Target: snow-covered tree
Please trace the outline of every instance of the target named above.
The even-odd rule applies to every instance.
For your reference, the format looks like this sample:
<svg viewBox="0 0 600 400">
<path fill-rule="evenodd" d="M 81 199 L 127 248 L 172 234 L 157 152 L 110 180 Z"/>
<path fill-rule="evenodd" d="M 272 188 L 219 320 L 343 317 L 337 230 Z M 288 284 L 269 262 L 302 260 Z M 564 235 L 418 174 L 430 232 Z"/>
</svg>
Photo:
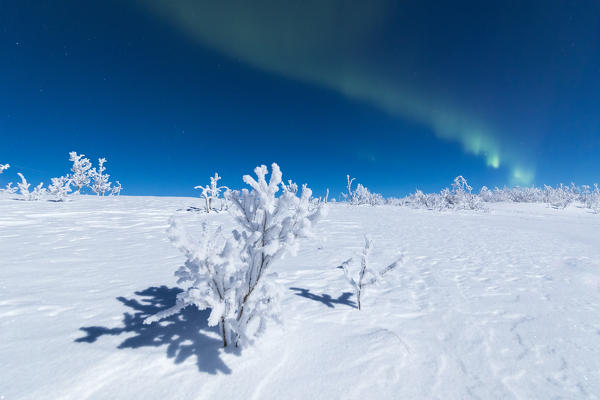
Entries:
<svg viewBox="0 0 600 400">
<path fill-rule="evenodd" d="M 600 213 L 600 188 L 598 184 L 594 184 L 594 188 L 592 190 L 590 186 L 583 186 L 580 196 L 580 200 L 586 207 L 590 209 L 595 213 Z"/>
<path fill-rule="evenodd" d="M 220 209 L 223 209 L 223 204 L 224 199 L 220 199 L 220 195 L 223 190 L 227 191 L 229 189 L 225 186 L 218 186 L 218 182 L 221 178 L 216 172 L 214 177 L 210 177 L 210 185 L 202 186 L 197 186 L 193 188 L 202 190 L 202 196 L 205 201 L 205 210 L 208 214 L 212 210 L 216 210 L 217 202 L 221 201 Z"/>
<path fill-rule="evenodd" d="M 111 190 L 111 183 L 109 180 L 110 175 L 103 173 L 106 171 L 106 167 L 104 167 L 104 163 L 106 162 L 106 158 L 99 158 L 98 163 L 98 169 L 94 168 L 90 170 L 90 175 L 92 182 L 91 188 L 93 192 L 97 194 L 97 196 L 103 196 Z"/>
<path fill-rule="evenodd" d="M 201 195 L 205 202 L 205 212 L 210 213 L 211 206 L 210 191 L 210 187 L 211 186 L 208 185 L 204 186 L 195 186 L 194 189 L 199 189 L 202 191 Z"/>
<path fill-rule="evenodd" d="M 46 193 L 46 189 L 43 186 L 43 182 L 36 186 L 33 191 L 28 191 L 31 185 L 27 181 L 23 174 L 19 172 L 18 174 L 21 179 L 21 181 L 18 185 L 19 190 L 21 195 L 22 195 L 24 200 L 31 201 L 35 201 L 40 200 L 42 196 Z"/>
<path fill-rule="evenodd" d="M 25 178 L 22 173 L 19 172 L 17 173 L 21 179 L 21 182 L 17 184 L 21 195 L 23 196 L 25 200 L 30 200 L 30 194 L 29 189 L 30 185 Z"/>
<path fill-rule="evenodd" d="M 144 323 L 149 324 L 177 313 L 182 309 L 191 305 L 201 310 L 209 308 L 211 312 L 207 322 L 210 327 L 219 324 L 224 347 L 232 344 L 232 325 L 235 327 L 236 292 L 242 283 L 242 274 L 240 266 L 239 251 L 233 239 L 227 239 L 223 236 L 220 228 L 212 235 L 203 224 L 200 239 L 193 239 L 180 221 L 171 217 L 168 233 L 170 241 L 186 256 L 186 263 L 176 271 L 177 283 L 187 289 L 178 295 L 174 306 L 147 318 Z"/>
<path fill-rule="evenodd" d="M 68 193 L 72 191 L 71 187 L 72 181 L 67 177 L 63 176 L 56 178 L 51 178 L 52 184 L 48 188 L 48 193 L 53 196 L 54 196 L 57 201 L 65 201 L 68 195 Z"/>
<path fill-rule="evenodd" d="M 483 186 L 480 191 L 479 194 L 481 201 L 487 202 L 491 202 L 493 199 L 493 192 L 485 186 Z"/>
<path fill-rule="evenodd" d="M 256 179 L 248 175 L 243 176 L 244 182 L 251 186 L 252 190 L 233 191 L 231 197 L 231 210 L 242 230 L 233 232 L 242 250 L 242 261 L 246 267 L 244 271 L 244 282 L 237 294 L 239 307 L 236 318 L 238 334 L 237 342 L 247 342 L 245 333 L 248 325 L 253 319 L 259 320 L 259 332 L 263 330 L 267 320 L 271 315 L 272 293 L 270 281 L 265 279 L 272 263 L 287 252 L 295 254 L 298 247 L 298 239 L 308 236 L 314 224 L 318 221 L 324 209 L 322 204 L 311 202 L 312 191 L 304 183 L 299 197 L 291 191 L 284 189 L 280 197 L 275 196 L 282 182 L 282 174 L 278 165 L 273 163 L 269 182 L 265 179 L 268 171 L 265 165 L 255 168 Z"/>
<path fill-rule="evenodd" d="M 122 186 L 120 182 L 118 181 L 115 182 L 117 183 L 113 185 L 110 195 L 113 196 L 120 196 L 120 193 L 122 189 Z"/>
<path fill-rule="evenodd" d="M 471 210 L 477 210 L 482 208 L 480 199 L 472 193 L 472 187 L 468 184 L 466 179 L 462 176 L 457 176 L 454 180 L 451 190 L 446 198 L 448 203 L 455 208 Z"/>
<path fill-rule="evenodd" d="M 9 168 L 11 166 L 8 164 L 0 164 L 0 173 L 1 175 L 4 171 L 5 170 Z"/>
<path fill-rule="evenodd" d="M 43 182 L 40 182 L 34 189 L 32 192 L 30 192 L 29 200 L 36 201 L 41 199 L 47 192 L 47 191 L 43 186 Z"/>
<path fill-rule="evenodd" d="M 357 301 L 357 306 L 360 311 L 361 309 L 361 299 L 364 293 L 366 287 L 371 285 L 377 282 L 385 276 L 389 272 L 396 268 L 403 260 L 402 256 L 397 260 L 386 267 L 379 271 L 373 270 L 368 264 L 368 257 L 373 245 L 371 239 L 367 236 L 365 236 L 365 244 L 360 256 L 361 261 L 358 273 L 352 274 L 349 269 L 349 267 L 353 260 L 353 257 L 343 262 L 341 266 L 343 270 L 345 278 L 353 288 Z"/>
<path fill-rule="evenodd" d="M 249 343 L 252 337 L 262 333 L 269 320 L 278 319 L 278 298 L 281 291 L 274 280 L 270 270 L 272 263 L 288 252 L 294 254 L 298 246 L 298 240 L 308 235 L 324 210 L 322 206 L 311 201 L 312 191 L 304 184 L 299 196 L 282 183 L 282 173 L 274 162 L 269 182 L 266 178 L 268 171 L 265 165 L 255 168 L 256 179 L 248 175 L 242 177 L 252 190 L 232 191 L 229 195 L 232 213 L 238 225 L 229 238 L 224 238 L 219 230 L 210 236 L 205 228 L 199 241 L 192 239 L 176 221 L 172 222 L 169 233 L 172 241 L 183 251 L 187 259 L 185 265 L 176 272 L 180 282 L 186 284 L 186 290 L 179 295 L 175 306 L 146 320 L 148 324 L 172 314 L 192 304 L 200 309 L 212 308 L 208 324 L 215 325 L 219 324 L 224 346 L 243 346 Z M 280 196 L 275 196 L 281 186 L 282 192 Z"/>
<path fill-rule="evenodd" d="M 366 187 L 359 183 L 356 188 L 357 189 L 352 189 L 352 184 L 355 178 L 351 178 L 347 174 L 347 194 L 342 192 L 342 196 L 347 199 L 350 204 L 355 205 L 381 205 L 386 203 L 383 196 L 377 193 L 371 193 Z"/>
<path fill-rule="evenodd" d="M 10 194 L 14 194 L 18 191 L 18 187 L 14 187 L 12 182 L 9 182 L 5 188 L 4 189 L 0 189 L 5 193 Z"/>
<path fill-rule="evenodd" d="M 88 158 L 84 158 L 85 155 L 83 154 L 78 155 L 76 151 L 69 152 L 70 159 L 73 163 L 71 170 L 72 173 L 69 177 L 72 183 L 75 188 L 75 193 L 78 194 L 80 193 L 82 189 L 90 184 L 90 170 L 92 166 Z"/>
<path fill-rule="evenodd" d="M 350 176 L 351 175 L 347 174 L 347 194 L 346 196 L 350 204 L 354 204 L 355 201 L 354 196 L 354 192 L 352 189 L 352 184 L 355 179 L 356 178 L 350 178 Z"/>
</svg>

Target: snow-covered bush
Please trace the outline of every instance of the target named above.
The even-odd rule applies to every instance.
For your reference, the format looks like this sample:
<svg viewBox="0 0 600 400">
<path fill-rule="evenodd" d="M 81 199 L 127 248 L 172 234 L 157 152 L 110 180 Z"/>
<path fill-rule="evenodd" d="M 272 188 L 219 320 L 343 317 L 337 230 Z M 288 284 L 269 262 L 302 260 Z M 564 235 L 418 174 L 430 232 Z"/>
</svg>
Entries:
<svg viewBox="0 0 600 400">
<path fill-rule="evenodd" d="M 67 177 L 63 176 L 56 178 L 51 178 L 52 184 L 48 188 L 48 193 L 53 196 L 54 196 L 57 201 L 65 201 L 67 197 L 69 192 L 71 192 L 71 187 L 72 181 Z"/>
<path fill-rule="evenodd" d="M 462 176 L 457 176 L 454 180 L 451 191 L 449 193 L 447 200 L 451 208 L 470 210 L 477 210 L 482 209 L 482 205 L 478 196 L 472 193 L 472 187 L 468 184 L 466 179 Z"/>
<path fill-rule="evenodd" d="M 591 187 L 586 185 L 582 187 L 582 190 L 580 194 L 580 200 L 585 206 L 591 210 L 596 213 L 600 213 L 600 190 L 599 185 L 595 183 L 592 191 Z"/>
<path fill-rule="evenodd" d="M 355 179 L 356 178 L 350 178 L 350 176 L 351 175 L 347 174 L 347 194 L 343 194 L 343 196 L 347 198 L 347 199 L 350 204 L 354 204 L 354 192 L 352 189 L 352 184 Z"/>
<path fill-rule="evenodd" d="M 177 313 L 182 309 L 191 305 L 195 306 L 201 310 L 210 308 L 211 312 L 208 319 L 208 326 L 220 325 L 220 331 L 225 348 L 232 343 L 232 325 L 236 326 L 236 292 L 242 283 L 242 274 L 239 261 L 239 250 L 236 246 L 237 242 L 232 239 L 227 239 L 223 236 L 220 228 L 213 234 L 209 233 L 205 224 L 198 240 L 191 237 L 181 222 L 171 217 L 168 233 L 170 241 L 186 256 L 186 263 L 175 272 L 178 284 L 187 289 L 177 296 L 176 304 L 172 307 L 146 319 L 144 323 L 149 324 Z"/>
<path fill-rule="evenodd" d="M 426 194 L 420 190 L 418 188 L 415 193 L 410 194 L 401 204 L 410 206 L 410 207 L 419 209 L 440 210 L 444 208 L 443 206 L 444 202 L 441 195 L 436 193 L 430 194 Z"/>
<path fill-rule="evenodd" d="M 9 182 L 5 188 L 4 189 L 0 189 L 0 192 L 3 192 L 9 194 L 14 194 L 19 189 L 17 188 L 12 186 L 12 182 Z M 10 164 L 0 164 L 0 174 L 2 174 L 6 169 L 10 168 Z"/>
<path fill-rule="evenodd" d="M 91 169 L 89 174 L 92 181 L 91 189 L 98 196 L 103 196 L 111 190 L 111 183 L 109 180 L 110 175 L 103 173 L 106 171 L 106 167 L 104 167 L 104 163 L 106 162 L 106 158 L 99 158 L 98 163 L 98 169 L 94 168 Z"/>
<path fill-rule="evenodd" d="M 151 323 L 178 312 L 183 308 L 193 305 L 200 309 L 210 308 L 209 325 L 219 324 L 224 346 L 243 346 L 249 343 L 252 337 L 263 332 L 268 321 L 278 318 L 278 298 L 280 290 L 274 281 L 270 268 L 273 262 L 288 252 L 295 253 L 299 239 L 308 235 L 323 211 L 322 205 L 311 201 L 312 191 L 304 184 L 300 196 L 282 183 L 282 175 L 278 165 L 274 163 L 269 181 L 265 180 L 268 170 L 265 165 L 255 168 L 257 179 L 245 174 L 242 180 L 252 188 L 230 192 L 231 211 L 238 225 L 228 238 L 223 237 L 220 228 L 212 236 L 205 228 L 199 241 L 192 239 L 178 221 L 173 221 L 169 230 L 170 238 L 186 257 L 186 264 L 175 273 L 180 283 L 185 284 L 185 291 L 178 295 L 175 306 L 147 319 L 145 323 Z M 275 197 L 281 186 L 281 196 Z"/>
<path fill-rule="evenodd" d="M 197 186 L 193 188 L 202 190 L 202 196 L 205 201 L 205 210 L 208 214 L 212 210 L 216 211 L 217 203 L 220 202 L 219 209 L 222 210 L 227 208 L 226 202 L 226 198 L 220 198 L 220 195 L 223 190 L 228 191 L 230 190 L 225 186 L 218 186 L 218 182 L 221 178 L 216 172 L 214 177 L 210 177 L 210 185 L 202 186 Z"/>
<path fill-rule="evenodd" d="M 457 176 L 454 180 L 451 189 L 445 188 L 439 193 L 426 194 L 419 190 L 405 198 L 404 204 L 416 208 L 420 208 L 432 210 L 457 209 L 468 210 L 481 210 L 485 208 L 482 203 L 480 196 L 472 193 L 472 189 L 463 176 Z M 489 190 L 485 188 L 487 192 L 483 192 L 489 196 Z"/>
<path fill-rule="evenodd" d="M 111 191 L 110 195 L 113 196 L 120 196 L 120 193 L 122 189 L 122 186 L 120 182 L 118 181 L 116 181 L 116 182 L 111 189 Z"/>
<path fill-rule="evenodd" d="M 348 259 L 341 264 L 345 278 L 352 287 L 357 300 L 357 306 L 360 311 L 361 309 L 361 299 L 366 287 L 371 285 L 377 282 L 385 276 L 385 274 L 393 270 L 401 263 L 403 258 L 401 257 L 397 260 L 386 267 L 379 271 L 374 271 L 368 264 L 368 257 L 372 247 L 372 240 L 367 236 L 365 236 L 365 244 L 360 256 L 360 267 L 357 273 L 353 274 L 349 271 L 349 266 L 352 262 L 353 258 Z"/>
<path fill-rule="evenodd" d="M 353 205 L 380 205 L 385 204 L 385 200 L 381 194 L 375 193 L 371 193 L 367 188 L 358 183 L 356 189 L 352 189 L 352 184 L 355 178 L 351 178 L 347 174 L 347 194 L 342 192 L 342 196 L 347 199 L 348 202 Z"/>
<path fill-rule="evenodd" d="M 29 200 L 36 201 L 41 199 L 46 195 L 47 191 L 43 186 L 43 182 L 40 182 L 29 195 Z"/>
<path fill-rule="evenodd" d="M 18 185 L 19 190 L 21 195 L 22 195 L 24 200 L 29 201 L 36 201 L 41 199 L 46 192 L 46 190 L 43 186 L 43 182 L 36 186 L 33 191 L 29 191 L 30 185 L 27 181 L 23 174 L 19 172 L 18 174 L 21 179 L 21 181 Z"/>
<path fill-rule="evenodd" d="M 27 200 L 29 200 L 29 194 L 30 196 L 29 189 L 30 185 L 25 178 L 22 173 L 19 172 L 17 173 L 21 179 L 21 182 L 17 184 L 21 195 Z"/>
<path fill-rule="evenodd" d="M 490 190 L 485 186 L 483 186 L 480 191 L 479 194 L 479 198 L 484 202 L 492 202 L 494 197 L 493 192 Z"/>
<path fill-rule="evenodd" d="M 12 182 L 9 182 L 5 188 L 0 190 L 1 191 L 8 194 L 14 194 L 18 191 L 18 187 L 14 187 Z"/>
<path fill-rule="evenodd" d="M 76 190 L 75 191 L 76 195 L 80 193 L 82 189 L 90 184 L 90 170 L 92 166 L 88 158 L 84 158 L 85 155 L 83 154 L 78 155 L 75 151 L 69 153 L 70 159 L 73 163 L 71 170 L 72 173 L 69 177 L 72 183 Z"/>
<path fill-rule="evenodd" d="M 579 197 L 574 189 L 574 185 L 570 186 L 565 186 L 561 184 L 555 188 L 545 185 L 544 194 L 544 200 L 552 207 L 558 209 L 563 209 L 567 207 Z"/>
</svg>

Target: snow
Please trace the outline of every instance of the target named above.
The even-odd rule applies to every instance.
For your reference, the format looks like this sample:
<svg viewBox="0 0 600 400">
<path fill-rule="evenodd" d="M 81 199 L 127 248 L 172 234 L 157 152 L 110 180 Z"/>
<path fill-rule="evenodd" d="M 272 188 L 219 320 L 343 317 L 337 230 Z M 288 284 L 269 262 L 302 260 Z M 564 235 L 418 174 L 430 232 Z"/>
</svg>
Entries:
<svg viewBox="0 0 600 400">
<path fill-rule="evenodd" d="M 282 325 L 272 325 L 254 345 L 239 351 L 224 351 L 217 332 L 206 324 L 207 311 L 188 310 L 153 325 L 143 325 L 143 318 L 173 305 L 177 290 L 173 273 L 185 258 L 170 243 L 165 232 L 169 217 L 177 213 L 192 232 L 199 232 L 202 221 L 231 228 L 233 221 L 229 215 L 185 211 L 190 207 L 202 208 L 202 199 L 186 198 L 80 196 L 69 202 L 24 202 L 0 196 L 0 399 L 297 399 L 500 398 L 505 399 L 600 398 L 600 217 L 575 206 L 559 211 L 540 204 L 490 204 L 490 212 L 436 212 L 389 206 L 365 207 L 331 204 L 328 215 L 317 225 L 315 238 L 303 240 L 298 255 L 278 261 L 272 266 L 285 290 L 281 306 L 283 317 Z M 365 233 L 374 241 L 369 260 L 377 270 L 404 253 L 406 261 L 365 293 L 361 312 L 356 309 L 352 289 L 337 266 L 363 249 Z"/>
</svg>

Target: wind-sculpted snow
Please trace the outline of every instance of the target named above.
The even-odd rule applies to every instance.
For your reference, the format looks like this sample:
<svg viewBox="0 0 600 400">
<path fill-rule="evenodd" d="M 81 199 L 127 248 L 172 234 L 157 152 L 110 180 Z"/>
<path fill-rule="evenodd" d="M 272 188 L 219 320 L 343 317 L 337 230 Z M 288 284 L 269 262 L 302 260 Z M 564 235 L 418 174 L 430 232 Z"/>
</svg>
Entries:
<svg viewBox="0 0 600 400">
<path fill-rule="evenodd" d="M 372 399 L 500 399 L 599 398 L 600 385 L 600 218 L 587 209 L 571 206 L 561 211 L 541 204 L 489 204 L 489 212 L 475 213 L 468 211 L 437 213 L 394 206 L 358 207 L 331 203 L 329 213 L 315 228 L 315 235 L 305 240 L 297 255 L 272 264 L 285 290 L 281 302 L 282 324 L 271 328 L 253 346 L 242 350 L 224 350 L 218 332 L 206 323 L 207 312 L 191 308 L 153 325 L 143 325 L 142 320 L 173 305 L 179 289 L 166 285 L 184 258 L 170 243 L 165 232 L 170 216 L 177 215 L 192 232 L 199 232 L 204 221 L 212 230 L 222 223 L 226 232 L 234 225 L 228 213 L 210 214 L 193 211 L 203 206 L 202 199 L 81 196 L 70 202 L 29 202 L 0 197 L 0 398 L 8 399 Z M 339 266 L 345 259 L 363 250 L 365 233 L 374 241 L 369 260 L 382 267 L 402 253 L 405 261 L 377 285 L 369 287 L 361 312 Z"/>
</svg>

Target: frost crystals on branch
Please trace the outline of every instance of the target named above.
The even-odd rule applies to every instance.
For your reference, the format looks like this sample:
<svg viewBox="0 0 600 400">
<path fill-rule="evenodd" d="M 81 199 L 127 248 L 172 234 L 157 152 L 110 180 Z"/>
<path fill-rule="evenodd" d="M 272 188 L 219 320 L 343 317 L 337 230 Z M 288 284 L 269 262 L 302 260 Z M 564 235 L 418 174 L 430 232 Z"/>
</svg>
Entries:
<svg viewBox="0 0 600 400">
<path fill-rule="evenodd" d="M 341 266 L 344 272 L 345 279 L 349 282 L 353 289 L 357 300 L 358 309 L 361 310 L 361 298 L 366 287 L 376 283 L 386 274 L 396 268 L 403 260 L 403 256 L 377 273 L 368 266 L 368 257 L 372 247 L 372 240 L 367 236 L 365 236 L 365 244 L 361 255 L 361 262 L 360 269 L 357 276 L 354 278 L 349 270 L 349 265 L 353 262 L 353 257 L 343 262 Z"/>
<path fill-rule="evenodd" d="M 0 164 L 0 173 L 1 175 L 4 171 L 5 170 L 9 168 L 11 166 L 8 164 Z"/>
<path fill-rule="evenodd" d="M 209 235 L 205 228 L 199 241 L 192 239 L 180 224 L 173 220 L 169 233 L 171 239 L 186 256 L 186 264 L 177 271 L 178 283 L 186 283 L 186 290 L 179 295 L 175 306 L 145 320 L 145 323 L 151 323 L 176 313 L 191 304 L 201 309 L 210 308 L 209 326 L 219 324 L 224 346 L 243 346 L 251 342 L 251 337 L 263 333 L 268 320 L 278 320 L 278 301 L 281 291 L 270 271 L 271 264 L 287 252 L 294 254 L 297 249 L 299 239 L 308 235 L 324 210 L 322 204 L 311 201 L 312 191 L 304 184 L 300 196 L 292 190 L 293 185 L 282 185 L 282 175 L 278 165 L 274 163 L 269 181 L 265 178 L 268 172 L 265 165 L 255 168 L 257 179 L 245 174 L 243 179 L 253 190 L 232 191 L 229 195 L 238 229 L 233 230 L 230 238 L 224 239 L 219 230 L 213 235 Z M 281 185 L 282 195 L 276 197 Z"/>
</svg>

